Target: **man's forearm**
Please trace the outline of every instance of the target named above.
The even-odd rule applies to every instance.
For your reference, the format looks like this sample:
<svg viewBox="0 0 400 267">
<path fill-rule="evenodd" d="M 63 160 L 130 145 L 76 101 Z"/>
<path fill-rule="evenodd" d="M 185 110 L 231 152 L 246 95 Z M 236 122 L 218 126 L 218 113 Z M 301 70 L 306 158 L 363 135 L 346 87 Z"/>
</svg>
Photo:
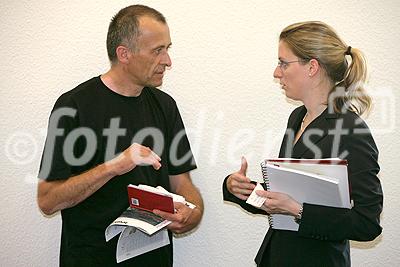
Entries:
<svg viewBox="0 0 400 267">
<path fill-rule="evenodd" d="M 115 174 L 110 165 L 105 164 L 101 164 L 79 175 L 73 176 L 66 180 L 52 181 L 40 180 L 38 186 L 38 204 L 43 213 L 50 215 L 63 209 L 73 207 L 90 196 L 116 175 Z"/>
<path fill-rule="evenodd" d="M 139 144 L 134 143 L 116 157 L 85 172 L 79 175 L 73 176 L 65 180 L 55 181 L 49 181 L 43 180 L 38 183 L 38 203 L 40 208 L 45 214 L 49 215 L 63 209 L 73 207 L 90 196 L 115 176 L 124 174 L 135 168 L 138 164 L 147 165 L 152 165 L 154 169 L 158 170 L 161 166 L 161 158 L 150 149 Z"/>
<path fill-rule="evenodd" d="M 182 192 L 177 192 L 177 194 L 182 195 L 184 198 L 185 196 L 186 201 L 190 202 L 196 205 L 196 208 L 202 213 L 199 215 L 202 215 L 204 208 L 204 206 L 202 198 L 199 192 L 195 186 L 194 185 L 190 185 L 192 186 L 188 186 L 185 190 L 182 190 Z"/>
<path fill-rule="evenodd" d="M 196 206 L 193 210 L 192 214 L 189 218 L 190 221 L 192 221 L 193 227 L 196 227 L 200 222 L 202 218 L 204 210 L 204 204 L 201 196 L 198 190 L 193 185 L 193 190 L 189 191 L 187 194 L 183 193 L 182 195 L 190 202 L 196 205 Z"/>
<path fill-rule="evenodd" d="M 188 173 L 184 173 L 179 175 L 174 176 L 170 176 L 171 189 L 175 193 L 181 195 L 188 201 L 196 205 L 196 207 L 189 218 L 192 228 L 199 224 L 203 214 L 204 206 L 202 198 L 200 193 L 198 189 L 194 185 L 191 181 L 190 174 Z"/>
</svg>

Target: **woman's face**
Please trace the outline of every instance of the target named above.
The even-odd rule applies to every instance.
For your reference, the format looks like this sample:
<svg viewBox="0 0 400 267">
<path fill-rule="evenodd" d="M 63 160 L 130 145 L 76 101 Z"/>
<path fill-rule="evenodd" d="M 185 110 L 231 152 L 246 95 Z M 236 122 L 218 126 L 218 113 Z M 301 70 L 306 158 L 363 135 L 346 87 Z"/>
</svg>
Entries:
<svg viewBox="0 0 400 267">
<path fill-rule="evenodd" d="M 309 66 L 300 61 L 300 59 L 296 56 L 292 52 L 284 41 L 280 41 L 279 44 L 278 54 L 279 62 L 273 74 L 274 78 L 280 79 L 279 80 L 282 88 L 285 92 L 286 96 L 291 99 L 303 101 L 307 87 L 309 75 Z"/>
</svg>

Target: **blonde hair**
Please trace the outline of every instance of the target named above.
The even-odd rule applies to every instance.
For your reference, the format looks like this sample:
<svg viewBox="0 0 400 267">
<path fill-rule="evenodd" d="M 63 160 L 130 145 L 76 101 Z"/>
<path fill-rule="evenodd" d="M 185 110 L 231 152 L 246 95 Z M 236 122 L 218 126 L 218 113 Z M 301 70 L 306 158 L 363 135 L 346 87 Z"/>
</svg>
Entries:
<svg viewBox="0 0 400 267">
<path fill-rule="evenodd" d="M 341 113 L 348 109 L 353 111 L 360 115 L 369 110 L 371 106 L 371 98 L 365 91 L 364 86 L 367 76 L 366 60 L 362 52 L 358 49 L 346 45 L 340 38 L 333 28 L 323 22 L 315 21 L 307 21 L 290 25 L 283 29 L 280 35 L 280 41 L 284 41 L 295 55 L 303 61 L 308 61 L 312 59 L 316 59 L 325 71 L 328 77 L 334 85 L 330 92 L 328 99 L 328 105 L 332 106 L 335 112 Z M 351 62 L 349 63 L 346 55 L 351 56 Z"/>
</svg>

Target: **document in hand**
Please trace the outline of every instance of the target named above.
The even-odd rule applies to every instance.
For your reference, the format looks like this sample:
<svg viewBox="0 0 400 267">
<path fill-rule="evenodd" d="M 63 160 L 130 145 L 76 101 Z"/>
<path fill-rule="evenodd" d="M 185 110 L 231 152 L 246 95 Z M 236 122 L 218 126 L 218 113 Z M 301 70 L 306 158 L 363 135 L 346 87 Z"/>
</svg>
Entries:
<svg viewBox="0 0 400 267">
<path fill-rule="evenodd" d="M 339 159 L 298 159 L 278 158 L 276 159 L 268 159 L 261 163 L 263 177 L 267 190 L 275 192 L 282 192 L 287 194 L 300 203 L 305 203 L 344 208 L 351 208 L 350 201 L 347 166 L 347 161 Z M 299 226 L 294 220 L 294 217 L 289 215 L 275 214 L 269 216 L 270 227 L 277 229 L 297 231 Z"/>
<path fill-rule="evenodd" d="M 150 186 L 142 185 L 137 186 L 135 185 L 128 185 L 128 194 L 130 205 L 130 207 L 144 210 L 152 212 L 155 209 L 171 213 L 174 213 L 173 197 L 169 194 L 156 188 Z"/>
<path fill-rule="evenodd" d="M 128 209 L 123 212 L 120 216 L 109 225 L 105 231 L 105 236 L 107 242 L 119 234 L 119 238 L 117 243 L 116 258 L 117 263 L 169 244 L 170 243 L 167 230 L 163 228 L 172 222 L 162 219 L 162 218 L 149 211 L 142 210 L 129 207 Z"/>
<path fill-rule="evenodd" d="M 107 242 L 114 237 L 120 234 L 117 245 L 116 257 L 117 263 L 169 244 L 170 242 L 166 227 L 171 221 L 166 220 L 151 212 L 155 209 L 173 213 L 174 209 L 173 202 L 182 202 L 192 209 L 196 206 L 186 201 L 184 197 L 169 192 L 160 186 L 155 188 L 147 185 L 128 185 L 128 195 L 130 207 L 126 210 L 116 219 L 109 225 L 105 231 L 105 237 Z"/>
</svg>

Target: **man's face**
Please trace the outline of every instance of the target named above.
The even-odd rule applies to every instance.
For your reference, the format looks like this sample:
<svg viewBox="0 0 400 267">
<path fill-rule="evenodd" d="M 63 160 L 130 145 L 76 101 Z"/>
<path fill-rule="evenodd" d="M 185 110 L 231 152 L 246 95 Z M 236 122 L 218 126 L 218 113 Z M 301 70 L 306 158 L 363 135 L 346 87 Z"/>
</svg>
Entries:
<svg viewBox="0 0 400 267">
<path fill-rule="evenodd" d="M 135 51 L 129 53 L 129 58 L 128 69 L 133 83 L 143 87 L 148 86 L 156 87 L 161 85 L 166 68 L 172 65 L 168 50 L 171 45 L 171 40 L 168 26 L 150 17 L 145 16 L 139 19 L 140 34 L 137 39 Z"/>
</svg>

